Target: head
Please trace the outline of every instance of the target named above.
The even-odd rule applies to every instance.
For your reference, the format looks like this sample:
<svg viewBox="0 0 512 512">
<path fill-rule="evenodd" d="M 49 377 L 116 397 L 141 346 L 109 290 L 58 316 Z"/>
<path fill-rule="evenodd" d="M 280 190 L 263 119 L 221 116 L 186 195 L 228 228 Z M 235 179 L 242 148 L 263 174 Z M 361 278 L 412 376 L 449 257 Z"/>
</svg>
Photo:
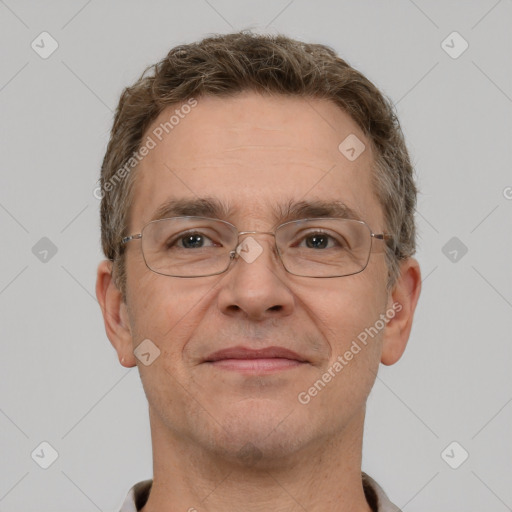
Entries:
<svg viewBox="0 0 512 512">
<path fill-rule="evenodd" d="M 97 293 L 104 315 L 107 333 L 125 367 L 138 364 L 150 405 L 152 424 L 204 448 L 235 457 L 249 442 L 262 455 L 293 452 L 360 421 L 379 363 L 394 364 L 405 349 L 420 288 L 420 272 L 414 257 L 416 189 L 410 160 L 393 106 L 371 82 L 324 45 L 301 43 L 288 38 L 239 33 L 207 38 L 200 42 L 175 48 L 121 95 L 101 173 L 101 221 L 103 250 L 107 258 L 98 269 Z M 123 245 L 122 238 L 139 232 L 169 200 L 182 204 L 180 214 L 219 218 L 244 231 L 272 232 L 289 218 L 290 209 L 309 211 L 310 218 L 326 216 L 326 204 L 343 203 L 355 216 L 366 223 L 373 233 L 386 233 L 391 236 L 377 242 L 365 269 L 358 274 L 325 279 L 292 275 L 285 270 L 276 254 L 274 237 L 254 234 L 263 252 L 252 263 L 238 258 L 224 274 L 195 278 L 169 277 L 152 272 L 144 262 L 139 239 Z M 271 374 L 249 375 L 213 366 L 207 359 L 214 351 L 242 345 L 254 349 L 276 346 L 296 352 L 303 361 L 295 367 Z M 161 352 L 149 367 L 139 362 L 132 352 L 146 338 Z M 348 159 L 339 146 L 348 136 L 355 136 L 363 149 L 355 159 Z M 307 390 L 328 373 L 316 392 Z M 363 332 L 373 333 L 355 345 Z"/>
</svg>

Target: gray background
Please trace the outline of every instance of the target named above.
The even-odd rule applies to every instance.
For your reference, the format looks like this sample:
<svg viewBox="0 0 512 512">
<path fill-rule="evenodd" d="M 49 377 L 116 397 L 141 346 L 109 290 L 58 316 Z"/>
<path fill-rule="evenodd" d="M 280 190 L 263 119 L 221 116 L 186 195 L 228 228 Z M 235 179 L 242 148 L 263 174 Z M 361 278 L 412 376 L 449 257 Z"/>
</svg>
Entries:
<svg viewBox="0 0 512 512">
<path fill-rule="evenodd" d="M 512 511 L 512 417 L 511 354 L 512 146 L 512 4 L 511 0 L 453 1 L 400 0 L 392 1 L 267 1 L 204 0 L 155 2 L 82 0 L 48 2 L 0 0 L 0 93 L 1 153 L 0 222 L 2 237 L 0 256 L 1 389 L 0 394 L 0 511 L 109 511 L 118 508 L 131 484 L 152 476 L 147 406 L 136 369 L 121 368 L 106 336 L 94 291 L 96 266 L 100 259 L 98 201 L 93 194 L 115 107 L 122 88 L 135 80 L 146 66 L 162 58 L 173 45 L 244 28 L 283 33 L 308 41 L 327 43 L 374 82 L 395 102 L 417 171 L 420 193 L 417 217 L 419 236 L 418 258 L 423 269 L 423 289 L 408 349 L 398 365 L 382 368 L 369 401 L 362 468 L 375 478 L 403 511 Z M 51 444 L 60 456 L 47 470 L 41 468 L 30 456 L 43 440 Z M 46 30 L 60 45 L 51 56 L 43 60 L 30 46 Z M 457 59 L 449 55 L 462 49 L 461 39 L 445 38 L 456 30 L 470 45 Z M 459 464 L 463 448 L 470 456 L 457 470 L 445 463 Z M 45 254 L 48 244 L 40 238 L 50 238 L 58 252 Z M 453 440 L 460 444 L 454 449 L 441 454 Z"/>
</svg>

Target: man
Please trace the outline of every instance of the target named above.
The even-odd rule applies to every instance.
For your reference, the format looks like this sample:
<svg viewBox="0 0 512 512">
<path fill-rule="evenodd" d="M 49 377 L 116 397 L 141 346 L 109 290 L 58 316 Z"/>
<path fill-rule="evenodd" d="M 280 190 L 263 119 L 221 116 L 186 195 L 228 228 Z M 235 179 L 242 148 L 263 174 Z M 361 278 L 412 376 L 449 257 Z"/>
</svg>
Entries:
<svg viewBox="0 0 512 512">
<path fill-rule="evenodd" d="M 138 366 L 149 406 L 154 466 L 153 479 L 135 485 L 121 511 L 167 512 L 182 511 L 398 511 L 375 481 L 360 471 L 365 405 L 380 365 L 397 363 L 406 346 L 421 285 L 419 265 L 413 257 L 415 246 L 414 212 L 416 195 L 412 169 L 401 131 L 390 104 L 373 85 L 326 46 L 302 43 L 288 38 L 239 33 L 208 38 L 198 43 L 177 47 L 122 94 L 102 168 L 102 243 L 107 260 L 99 264 L 96 289 L 108 336 L 124 367 Z"/>
</svg>

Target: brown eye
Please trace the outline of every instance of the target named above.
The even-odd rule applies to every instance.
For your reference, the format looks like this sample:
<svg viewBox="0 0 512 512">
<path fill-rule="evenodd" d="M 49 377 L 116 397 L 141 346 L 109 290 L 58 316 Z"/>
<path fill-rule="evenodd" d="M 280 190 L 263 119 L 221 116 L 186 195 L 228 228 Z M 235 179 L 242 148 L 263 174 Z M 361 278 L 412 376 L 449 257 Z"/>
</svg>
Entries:
<svg viewBox="0 0 512 512">
<path fill-rule="evenodd" d="M 323 234 L 316 234 L 314 235 L 308 236 L 306 239 L 306 244 L 308 248 L 321 249 L 327 248 L 329 241 L 328 239 L 329 237 Z"/>
</svg>

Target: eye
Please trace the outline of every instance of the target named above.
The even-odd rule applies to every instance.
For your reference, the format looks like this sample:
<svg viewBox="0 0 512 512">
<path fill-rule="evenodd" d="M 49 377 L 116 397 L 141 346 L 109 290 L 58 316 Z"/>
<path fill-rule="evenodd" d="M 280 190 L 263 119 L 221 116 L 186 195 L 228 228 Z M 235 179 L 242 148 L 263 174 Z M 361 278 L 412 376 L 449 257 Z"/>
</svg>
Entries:
<svg viewBox="0 0 512 512">
<path fill-rule="evenodd" d="M 335 238 L 335 237 L 325 232 L 312 232 L 302 237 L 302 241 L 306 247 L 312 249 L 324 249 L 336 247 L 337 248 L 344 248 L 346 245 L 342 238 L 340 237 Z M 300 247 L 303 244 L 299 244 Z"/>
<path fill-rule="evenodd" d="M 187 249 L 197 249 L 207 247 L 220 246 L 214 242 L 207 236 L 203 233 L 196 231 L 192 232 L 182 233 L 174 237 L 168 241 L 166 245 L 168 249 L 176 248 Z"/>
</svg>

